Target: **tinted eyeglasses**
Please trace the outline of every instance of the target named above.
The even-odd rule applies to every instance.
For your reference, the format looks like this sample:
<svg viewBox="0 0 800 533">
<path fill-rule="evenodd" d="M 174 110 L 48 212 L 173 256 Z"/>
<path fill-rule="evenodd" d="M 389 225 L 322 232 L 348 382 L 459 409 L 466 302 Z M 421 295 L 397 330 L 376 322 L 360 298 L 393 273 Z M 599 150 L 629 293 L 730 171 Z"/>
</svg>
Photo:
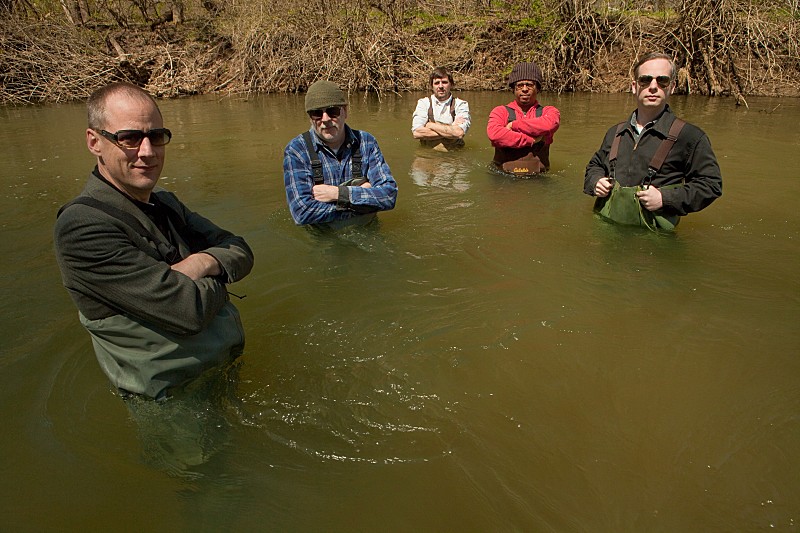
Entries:
<svg viewBox="0 0 800 533">
<path fill-rule="evenodd" d="M 327 114 L 331 118 L 336 118 L 340 116 L 342 107 L 338 106 L 334 106 L 323 109 L 316 109 L 308 111 L 309 116 L 313 119 L 319 120 L 323 117 L 323 113 Z"/>
<path fill-rule="evenodd" d="M 637 83 L 642 87 L 646 87 L 650 86 L 654 78 L 656 80 L 657 84 L 660 88 L 665 89 L 669 86 L 673 79 L 669 76 L 663 75 L 655 77 L 651 75 L 640 75 L 637 79 Z"/>
<path fill-rule="evenodd" d="M 169 143 L 172 135 L 170 130 L 165 128 L 156 128 L 146 132 L 141 130 L 120 130 L 114 133 L 111 133 L 105 130 L 99 130 L 100 135 L 117 145 L 123 148 L 129 149 L 138 148 L 141 144 L 145 137 L 148 138 L 152 146 L 163 146 Z"/>
</svg>

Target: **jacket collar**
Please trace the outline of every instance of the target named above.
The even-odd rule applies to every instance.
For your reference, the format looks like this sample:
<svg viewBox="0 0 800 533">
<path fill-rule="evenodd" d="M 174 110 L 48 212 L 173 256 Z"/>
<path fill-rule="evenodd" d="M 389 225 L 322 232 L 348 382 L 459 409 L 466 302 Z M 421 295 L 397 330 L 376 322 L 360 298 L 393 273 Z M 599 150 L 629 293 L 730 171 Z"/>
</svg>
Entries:
<svg viewBox="0 0 800 533">
<path fill-rule="evenodd" d="M 672 112 L 668 104 L 666 104 L 665 107 L 656 119 L 646 124 L 641 133 L 637 134 L 635 129 L 637 121 L 636 110 L 631 114 L 627 128 L 634 137 L 642 135 L 647 131 L 657 132 L 661 138 L 667 138 L 671 124 L 675 121 L 675 116 Z"/>
<path fill-rule="evenodd" d="M 89 196 L 133 215 L 152 233 L 159 236 L 166 241 L 166 238 L 148 216 L 136 205 L 136 201 L 115 187 L 99 174 L 99 170 L 95 167 L 85 185 L 82 195 Z M 157 186 L 152 192 L 151 197 L 164 190 Z"/>
<path fill-rule="evenodd" d="M 526 114 L 516 100 L 514 100 L 507 105 L 510 107 L 524 116 Z M 537 99 L 529 109 L 528 112 L 532 111 L 541 106 Z"/>
</svg>

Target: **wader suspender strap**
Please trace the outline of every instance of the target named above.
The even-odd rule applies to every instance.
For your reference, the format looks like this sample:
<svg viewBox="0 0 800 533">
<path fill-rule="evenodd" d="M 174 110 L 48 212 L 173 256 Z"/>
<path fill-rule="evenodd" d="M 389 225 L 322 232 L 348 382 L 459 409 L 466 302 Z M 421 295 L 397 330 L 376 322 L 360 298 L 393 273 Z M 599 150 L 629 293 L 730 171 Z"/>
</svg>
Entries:
<svg viewBox="0 0 800 533">
<path fill-rule="evenodd" d="M 428 122 L 435 122 L 433 111 L 433 96 L 429 97 L 430 105 L 428 111 Z M 455 109 L 455 97 L 452 97 L 450 104 L 450 111 L 453 121 L 455 121 L 456 114 Z"/>
<path fill-rule="evenodd" d="M 65 209 L 75 204 L 82 204 L 99 210 L 123 222 L 144 238 L 156 244 L 156 246 L 163 259 L 171 265 L 177 263 L 182 259 L 179 252 L 172 244 L 164 242 L 147 230 L 144 226 L 134 215 L 91 197 L 78 197 L 60 208 L 57 214 L 57 218 L 62 214 Z"/>
<path fill-rule="evenodd" d="M 610 149 L 609 156 L 609 163 L 612 167 L 612 172 L 615 165 L 615 160 L 617 158 L 621 134 L 627 123 L 623 122 L 618 124 L 616 129 L 615 136 Z"/>
<path fill-rule="evenodd" d="M 324 183 L 324 179 L 322 163 L 314 147 L 314 142 L 309 131 L 305 131 L 303 135 L 312 165 L 312 176 L 315 185 L 319 185 Z M 362 178 L 362 157 L 360 145 L 361 145 L 358 134 L 355 134 L 358 140 L 358 149 L 353 152 L 352 157 L 352 179 L 358 179 Z"/>
<path fill-rule="evenodd" d="M 324 183 L 324 179 L 322 167 L 322 163 L 314 147 L 313 140 L 309 131 L 303 132 L 303 135 L 311 161 L 313 182 L 316 186 Z"/>
<path fill-rule="evenodd" d="M 514 109 L 506 105 L 506 108 L 508 112 L 508 123 L 512 122 L 512 121 L 516 120 L 516 113 Z M 539 105 L 535 111 L 535 117 L 540 118 L 543 112 L 543 106 Z"/>
<path fill-rule="evenodd" d="M 649 185 L 656 174 L 663 164 L 672 147 L 677 140 L 679 135 L 685 124 L 683 120 L 676 118 L 670 128 L 666 139 L 663 140 L 660 145 L 649 164 L 648 175 L 644 185 Z"/>
<path fill-rule="evenodd" d="M 677 140 L 680 133 L 686 123 L 682 120 L 676 117 L 670 128 L 667 137 L 661 143 L 649 164 L 648 173 L 647 177 L 643 181 L 643 185 L 649 185 L 656 174 L 663 164 L 672 147 Z M 617 127 L 614 139 L 611 146 L 609 154 L 609 164 L 611 167 L 611 173 L 613 177 L 620 141 L 621 133 L 628 123 L 622 121 Z"/>
</svg>

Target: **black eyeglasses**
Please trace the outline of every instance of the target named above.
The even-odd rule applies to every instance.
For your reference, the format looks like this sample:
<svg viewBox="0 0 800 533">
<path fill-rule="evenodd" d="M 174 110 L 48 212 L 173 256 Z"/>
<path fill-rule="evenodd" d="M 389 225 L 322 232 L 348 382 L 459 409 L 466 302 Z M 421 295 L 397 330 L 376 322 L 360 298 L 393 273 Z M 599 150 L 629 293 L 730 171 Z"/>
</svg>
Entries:
<svg viewBox="0 0 800 533">
<path fill-rule="evenodd" d="M 319 120 L 323 117 L 323 114 L 327 114 L 331 118 L 336 118 L 340 116 L 342 108 L 339 106 L 336 106 L 323 109 L 316 109 L 308 111 L 308 113 L 311 118 Z"/>
<path fill-rule="evenodd" d="M 656 80 L 657 84 L 660 88 L 664 89 L 668 87 L 672 81 L 672 77 L 664 75 L 659 76 L 645 75 L 640 75 L 637 79 L 638 84 L 642 87 L 646 87 L 650 86 L 654 78 Z"/>
<path fill-rule="evenodd" d="M 123 148 L 129 149 L 138 148 L 141 144 L 145 137 L 148 138 L 152 146 L 163 146 L 169 143 L 172 135 L 170 130 L 165 128 L 156 128 L 146 132 L 141 130 L 120 130 L 114 133 L 111 133 L 105 130 L 99 130 L 100 135 L 117 145 Z"/>
</svg>

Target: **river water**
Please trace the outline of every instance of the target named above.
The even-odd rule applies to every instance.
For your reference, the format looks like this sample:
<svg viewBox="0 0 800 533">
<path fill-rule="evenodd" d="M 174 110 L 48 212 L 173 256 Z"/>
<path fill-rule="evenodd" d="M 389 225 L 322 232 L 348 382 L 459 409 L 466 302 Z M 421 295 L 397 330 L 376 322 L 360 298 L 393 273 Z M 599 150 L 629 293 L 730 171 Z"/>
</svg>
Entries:
<svg viewBox="0 0 800 533">
<path fill-rule="evenodd" d="M 545 94 L 540 100 L 561 108 L 562 124 L 551 152 L 551 175 L 521 181 L 490 173 L 486 120 L 491 107 L 510 101 L 511 93 L 463 93 L 474 112 L 465 150 L 446 154 L 423 151 L 410 136 L 410 117 L 419 94 L 353 99 L 349 124 L 375 134 L 399 185 L 397 209 L 379 215 L 379 224 L 327 234 L 294 226 L 286 206 L 281 167 L 283 146 L 307 126 L 301 96 L 203 97 L 162 102 L 165 123 L 173 132 L 162 183 L 195 210 L 246 238 L 257 256 L 254 272 L 230 290 L 247 298 L 238 301 L 248 341 L 240 365 L 204 398 L 129 410 L 105 380 L 61 281 L 53 258 L 52 229 L 56 208 L 78 194 L 93 163 L 85 145 L 83 104 L 0 109 L 2 231 L 7 245 L 2 269 L 1 459 L 0 530 L 11 531 L 745 531 L 797 531 L 800 527 L 800 209 L 800 129 L 800 100 L 751 98 L 748 110 L 725 99 L 674 97 L 674 111 L 707 131 L 723 171 L 724 196 L 704 211 L 685 218 L 673 236 L 610 226 L 596 218 L 582 189 L 583 169 L 609 126 L 625 118 L 635 104 L 631 95 Z"/>
</svg>

